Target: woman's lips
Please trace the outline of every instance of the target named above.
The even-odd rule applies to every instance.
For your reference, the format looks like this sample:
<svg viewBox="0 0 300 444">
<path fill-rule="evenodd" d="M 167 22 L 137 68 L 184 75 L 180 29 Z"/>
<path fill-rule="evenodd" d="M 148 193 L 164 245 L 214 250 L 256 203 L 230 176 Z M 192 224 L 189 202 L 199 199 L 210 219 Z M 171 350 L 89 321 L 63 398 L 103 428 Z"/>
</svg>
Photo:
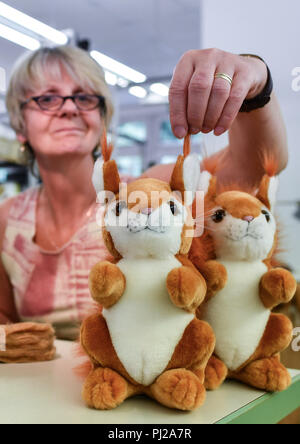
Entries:
<svg viewBox="0 0 300 444">
<path fill-rule="evenodd" d="M 83 132 L 83 129 L 79 128 L 71 127 L 73 128 L 63 128 L 55 131 L 55 133 L 59 133 L 70 132 L 70 133 L 77 132 Z"/>
</svg>

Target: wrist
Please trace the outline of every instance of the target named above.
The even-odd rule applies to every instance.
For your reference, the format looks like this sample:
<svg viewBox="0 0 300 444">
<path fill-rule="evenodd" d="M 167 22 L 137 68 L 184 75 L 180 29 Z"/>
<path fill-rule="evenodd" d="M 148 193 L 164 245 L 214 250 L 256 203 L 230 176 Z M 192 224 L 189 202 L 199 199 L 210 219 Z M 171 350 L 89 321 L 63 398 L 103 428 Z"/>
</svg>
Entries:
<svg viewBox="0 0 300 444">
<path fill-rule="evenodd" d="M 267 66 L 264 61 L 254 56 L 246 55 L 248 56 L 241 56 L 245 58 L 246 58 L 247 61 L 256 74 L 256 77 L 253 85 L 251 89 L 250 89 L 246 98 L 246 100 L 250 100 L 256 97 L 262 93 L 267 83 L 268 79 L 268 71 Z"/>
<path fill-rule="evenodd" d="M 254 59 L 256 64 L 254 72 L 255 72 L 253 86 L 250 90 L 239 112 L 250 112 L 264 107 L 270 102 L 273 89 L 273 82 L 270 70 L 266 64 L 263 59 L 258 56 L 249 54 L 243 54 L 240 56 L 247 57 L 247 63 L 251 62 L 251 70 L 253 67 Z"/>
</svg>

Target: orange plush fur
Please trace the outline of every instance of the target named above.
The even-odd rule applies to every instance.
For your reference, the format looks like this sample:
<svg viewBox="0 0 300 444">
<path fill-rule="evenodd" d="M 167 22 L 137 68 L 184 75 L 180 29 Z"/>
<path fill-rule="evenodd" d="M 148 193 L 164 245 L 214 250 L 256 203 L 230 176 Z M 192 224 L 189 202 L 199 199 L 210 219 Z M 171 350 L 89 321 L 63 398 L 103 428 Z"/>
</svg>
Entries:
<svg viewBox="0 0 300 444">
<path fill-rule="evenodd" d="M 173 257 L 162 258 L 159 264 L 164 267 L 164 260 L 179 265 L 169 270 L 159 278 L 159 288 L 163 288 L 162 295 L 176 319 L 189 319 L 173 349 L 168 350 L 170 358 L 163 369 L 151 379 L 147 377 L 149 358 L 146 351 L 155 350 L 154 359 L 163 351 L 161 343 L 167 340 L 164 336 L 145 345 L 144 350 L 140 351 L 130 343 L 132 337 L 125 328 L 114 336 L 114 328 L 128 322 L 127 316 L 132 316 L 133 321 L 128 328 L 133 328 L 133 334 L 138 338 L 143 335 L 155 337 L 156 330 L 162 328 L 163 334 L 168 333 L 167 327 L 155 323 L 155 319 L 159 314 L 152 305 L 151 299 L 158 296 L 151 293 L 153 286 L 157 279 L 154 269 L 158 259 L 147 254 L 134 262 L 138 268 L 146 264 L 147 273 L 143 276 L 133 277 L 128 271 L 133 255 L 140 253 L 131 247 L 130 240 L 123 248 L 128 248 L 130 253 L 122 253 L 116 244 L 120 230 L 112 230 L 108 223 L 110 211 L 114 211 L 117 217 L 121 217 L 123 211 L 128 212 L 128 217 L 139 219 L 145 209 L 145 203 L 137 205 L 130 201 L 131 194 L 143 192 L 147 199 L 148 223 L 152 214 L 163 206 L 170 205 L 170 200 L 179 207 L 179 202 L 172 191 L 179 191 L 184 198 L 185 187 L 184 174 L 184 164 L 189 156 L 188 140 L 186 140 L 184 157 L 180 156 L 173 173 L 171 185 L 158 180 L 142 179 L 130 184 L 126 195 L 117 193 L 120 183 L 116 163 L 110 160 L 110 156 L 103 155 L 105 161 L 102 166 L 104 190 L 116 193 L 116 203 L 121 203 L 112 210 L 107 206 L 103 231 L 104 240 L 108 249 L 115 258 L 114 263 L 100 262 L 92 270 L 90 276 L 90 289 L 93 299 L 104 308 L 103 312 L 92 315 L 83 322 L 81 330 L 81 345 L 91 360 L 92 369 L 85 381 L 83 389 L 83 399 L 89 407 L 102 410 L 115 408 L 127 398 L 140 394 L 146 394 L 165 406 L 182 410 L 192 410 L 204 404 L 206 391 L 204 385 L 206 365 L 213 352 L 215 345 L 215 339 L 212 329 L 206 322 L 196 319 L 195 312 L 206 296 L 206 284 L 204 279 L 187 257 L 192 241 L 188 234 L 193 228 L 194 224 L 187 203 L 182 203 L 187 215 L 179 239 L 178 250 Z M 142 232 L 147 243 L 147 235 L 151 240 L 147 248 L 154 248 L 152 244 L 157 244 L 166 237 L 167 230 L 161 233 L 153 234 L 150 227 L 139 233 L 136 225 L 130 225 L 130 235 L 128 225 L 126 229 L 133 243 Z M 150 302 L 144 309 L 138 297 L 136 305 L 130 305 L 130 314 L 127 310 L 136 287 L 134 279 L 142 279 L 143 292 L 149 296 Z M 125 347 L 132 356 L 132 361 L 119 355 L 123 351 L 118 346 L 118 340 L 124 340 Z M 146 363 L 142 369 L 143 375 L 136 379 L 134 365 L 142 360 Z M 140 315 L 144 316 L 151 329 L 145 333 L 139 319 Z M 125 311 L 121 313 L 116 325 L 111 319 L 118 311 L 121 306 Z M 164 193 L 157 202 L 153 202 L 151 191 Z M 161 324 L 170 323 L 167 311 L 166 317 Z"/>
<path fill-rule="evenodd" d="M 276 164 L 272 158 L 265 156 L 265 175 L 257 192 L 244 192 L 235 186 L 223 188 L 218 186 L 216 177 L 211 174 L 206 191 L 205 233 L 201 239 L 194 239 L 189 258 L 206 279 L 208 289 L 206 301 L 198 311 L 198 318 L 209 321 L 216 334 L 216 350 L 207 367 L 205 384 L 207 389 L 217 389 L 229 372 L 227 377 L 238 380 L 257 388 L 271 392 L 285 390 L 292 381 L 287 370 L 280 362 L 279 353 L 288 347 L 292 338 L 292 324 L 284 315 L 272 314 L 271 310 L 280 304 L 289 302 L 294 296 L 296 289 L 296 282 L 290 272 L 282 268 L 274 268 L 274 256 L 277 246 L 277 232 L 271 211 L 275 184 Z M 255 241 L 258 249 L 263 247 L 259 243 L 269 236 L 267 224 L 273 224 L 273 243 L 266 244 L 268 249 L 264 257 L 255 256 Z M 249 342 L 257 345 L 248 357 L 237 345 L 242 343 L 238 335 L 245 336 L 244 347 Z M 254 339 L 252 335 L 256 334 L 255 315 L 260 323 L 257 328 L 265 327 L 259 337 Z M 240 247 L 245 249 L 245 258 L 238 249 L 239 242 L 249 242 Z M 247 318 L 247 302 L 253 313 L 253 319 Z M 230 247 L 224 248 L 227 244 L 237 250 L 231 252 Z M 243 319 L 239 327 L 239 312 Z M 230 237 L 230 244 L 224 238 Z M 247 331 L 248 320 L 251 329 Z M 224 363 L 225 357 L 230 366 Z M 236 357 L 240 353 L 240 362 Z M 245 307 L 242 305 L 246 297 Z M 224 356 L 223 362 L 219 355 Z M 238 341 L 234 344 L 234 337 Z M 263 317 L 266 321 L 260 321 Z M 233 337 L 231 342 L 230 333 Z"/>
</svg>

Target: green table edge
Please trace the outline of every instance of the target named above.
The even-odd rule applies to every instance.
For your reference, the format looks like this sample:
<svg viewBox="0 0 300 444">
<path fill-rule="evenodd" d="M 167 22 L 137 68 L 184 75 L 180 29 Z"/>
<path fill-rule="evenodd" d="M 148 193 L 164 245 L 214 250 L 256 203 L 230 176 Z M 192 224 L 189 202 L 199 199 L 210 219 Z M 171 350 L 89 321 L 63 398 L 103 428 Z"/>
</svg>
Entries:
<svg viewBox="0 0 300 444">
<path fill-rule="evenodd" d="M 300 407 L 300 375 L 293 378 L 292 385 L 286 390 L 282 392 L 271 394 L 265 394 L 261 397 L 220 420 L 215 424 L 276 424 L 298 408 Z"/>
</svg>

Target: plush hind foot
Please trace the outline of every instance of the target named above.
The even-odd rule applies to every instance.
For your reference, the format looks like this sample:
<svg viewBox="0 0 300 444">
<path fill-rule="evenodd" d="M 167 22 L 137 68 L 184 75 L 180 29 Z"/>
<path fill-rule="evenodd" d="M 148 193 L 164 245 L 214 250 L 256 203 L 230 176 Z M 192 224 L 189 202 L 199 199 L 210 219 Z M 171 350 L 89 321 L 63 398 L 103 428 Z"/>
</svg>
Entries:
<svg viewBox="0 0 300 444">
<path fill-rule="evenodd" d="M 270 392 L 276 392 L 285 390 L 291 385 L 291 376 L 287 370 L 280 362 L 278 356 L 270 358 L 256 361 L 249 364 L 239 373 L 233 373 L 229 375 L 230 378 L 238 380 L 254 387 L 260 389 Z"/>
<path fill-rule="evenodd" d="M 169 370 L 162 374 L 150 388 L 151 395 L 159 402 L 163 405 L 185 411 L 191 411 L 203 405 L 206 397 L 206 392 L 198 377 L 190 371 L 182 369 L 175 369 L 173 370 Z"/>
<path fill-rule="evenodd" d="M 216 390 L 222 385 L 226 378 L 228 373 L 228 370 L 225 364 L 220 360 L 214 356 L 212 356 L 209 361 L 205 371 L 205 388 L 208 390 Z"/>
<path fill-rule="evenodd" d="M 82 395 L 85 402 L 89 407 L 101 410 L 108 410 L 116 408 L 119 405 L 129 396 L 129 384 L 124 378 L 114 371 L 108 368 L 98 368 L 92 371 L 86 380 L 83 389 Z"/>
</svg>

